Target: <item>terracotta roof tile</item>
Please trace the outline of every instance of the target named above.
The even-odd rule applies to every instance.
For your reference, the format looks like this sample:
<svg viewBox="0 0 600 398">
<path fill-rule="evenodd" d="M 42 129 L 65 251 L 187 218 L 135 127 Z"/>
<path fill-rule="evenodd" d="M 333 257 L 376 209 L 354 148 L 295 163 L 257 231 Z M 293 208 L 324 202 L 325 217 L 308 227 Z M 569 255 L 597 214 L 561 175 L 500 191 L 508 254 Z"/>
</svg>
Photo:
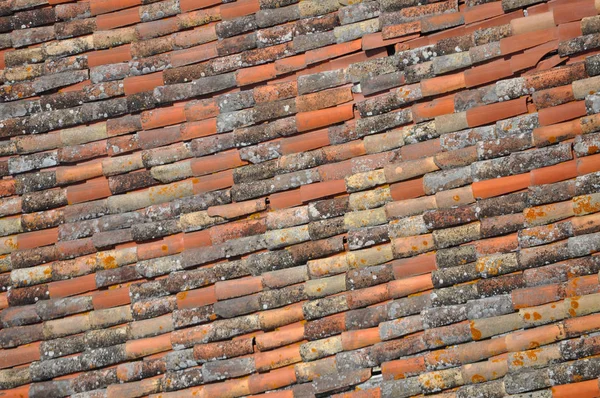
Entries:
<svg viewBox="0 0 600 398">
<path fill-rule="evenodd" d="M 1 182 L 0 335 L 0 385 L 6 396 L 129 396 L 246 395 L 372 397 L 439 393 L 440 397 L 597 394 L 597 346 L 599 215 L 598 95 L 597 10 L 589 1 L 416 2 L 258 1 L 219 2 L 95 0 L 81 3 L 29 0 L 0 4 L 1 155 Z"/>
</svg>

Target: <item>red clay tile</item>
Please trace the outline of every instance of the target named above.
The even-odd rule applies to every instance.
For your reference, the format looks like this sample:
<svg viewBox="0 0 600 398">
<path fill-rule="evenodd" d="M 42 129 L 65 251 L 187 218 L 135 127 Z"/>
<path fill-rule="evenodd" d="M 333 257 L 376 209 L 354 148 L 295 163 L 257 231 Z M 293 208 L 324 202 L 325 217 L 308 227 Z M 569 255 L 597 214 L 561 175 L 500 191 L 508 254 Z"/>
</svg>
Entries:
<svg viewBox="0 0 600 398">
<path fill-rule="evenodd" d="M 108 30 L 129 25 L 134 24 L 141 22 L 141 20 L 138 7 L 135 7 L 116 12 L 100 15 L 96 17 L 96 25 L 99 30 Z"/>
<path fill-rule="evenodd" d="M 125 305 L 130 304 L 131 300 L 129 296 L 129 288 L 126 286 L 108 290 L 95 292 L 92 296 L 92 302 L 95 310 L 105 309 Z"/>
<path fill-rule="evenodd" d="M 520 51 L 554 40 L 558 38 L 558 29 L 556 28 L 539 30 L 520 35 L 511 36 L 500 40 L 501 53 L 504 55 L 508 55 Z"/>
<path fill-rule="evenodd" d="M 555 386 L 551 388 L 553 398 L 566 398 L 576 396 L 580 398 L 594 398 L 600 396 L 600 388 L 599 383 L 597 379 L 590 380 L 574 383 L 559 385 Z"/>
<path fill-rule="evenodd" d="M 353 104 L 347 104 L 339 106 L 315 111 L 298 113 L 296 116 L 296 125 L 299 132 L 311 130 L 331 125 L 348 120 L 353 118 Z"/>
<path fill-rule="evenodd" d="M 93 67 L 102 65 L 113 64 L 117 63 L 130 61 L 132 59 L 131 52 L 131 45 L 128 44 L 104 50 L 99 50 L 93 51 L 87 54 L 89 67 Z"/>
<path fill-rule="evenodd" d="M 504 12 L 500 3 L 494 2 L 490 2 L 492 3 L 483 4 L 472 7 L 467 8 L 464 13 L 464 23 L 469 24 L 480 21 L 486 20 L 503 14 Z"/>
<path fill-rule="evenodd" d="M 67 186 L 67 199 L 69 204 L 73 204 L 85 202 L 108 197 L 112 195 L 109 186 L 108 179 L 105 177 L 97 177 L 99 178 L 92 179 L 82 184 Z"/>
<path fill-rule="evenodd" d="M 222 2 L 218 0 L 179 0 L 179 6 L 182 12 L 186 12 L 195 10 L 205 8 L 216 5 L 222 4 Z"/>
<path fill-rule="evenodd" d="M 91 15 L 96 15 L 103 14 L 134 6 L 142 4 L 140 0 L 90 0 L 90 9 Z"/>
<path fill-rule="evenodd" d="M 259 0 L 239 0 L 233 3 L 227 3 L 220 6 L 220 12 L 222 20 L 227 20 L 245 16 L 248 15 L 253 14 L 260 10 Z"/>
<path fill-rule="evenodd" d="M 585 101 L 574 101 L 568 103 L 549 108 L 541 109 L 538 113 L 540 125 L 545 126 L 551 125 L 587 115 L 585 104 Z"/>
<path fill-rule="evenodd" d="M 246 68 L 238 69 L 236 78 L 237 82 L 240 87 L 248 85 L 265 81 L 273 78 L 277 76 L 277 71 L 274 63 L 270 63 L 268 64 L 262 65 Z"/>
<path fill-rule="evenodd" d="M 510 77 L 513 74 L 510 61 L 504 60 L 497 60 L 481 66 L 476 66 L 471 69 L 464 72 L 465 80 L 465 87 L 470 88 Z"/>
<path fill-rule="evenodd" d="M 20 365 L 26 364 L 35 361 L 39 361 L 41 356 L 40 349 L 40 342 L 36 342 L 24 345 L 23 345 L 16 348 L 0 350 L 0 369 L 11 368 Z M 16 398 L 19 395 L 15 395 Z"/>
<path fill-rule="evenodd" d="M 217 133 L 217 119 L 213 117 L 212 119 L 190 122 L 181 125 L 180 133 L 180 137 L 182 141 L 188 141 L 192 139 L 197 138 L 213 135 Z"/>
<path fill-rule="evenodd" d="M 49 295 L 52 299 L 68 297 L 95 290 L 96 289 L 95 274 L 91 274 L 89 275 L 83 276 L 61 281 L 51 282 L 48 286 Z"/>
<path fill-rule="evenodd" d="M 528 173 L 521 174 L 476 182 L 472 184 L 473 193 L 474 197 L 483 199 L 497 196 L 527 188 L 530 183 L 530 174 Z"/>
<path fill-rule="evenodd" d="M 500 120 L 519 115 L 527 112 L 526 102 L 526 98 L 524 97 L 517 99 L 478 107 L 467 110 L 467 122 L 470 127 L 475 127 L 491 123 Z"/>
<path fill-rule="evenodd" d="M 596 16 L 598 12 L 593 1 L 579 1 L 574 4 L 566 4 L 553 7 L 552 12 L 554 16 L 555 23 L 558 25 L 580 20 L 586 17 Z"/>
<path fill-rule="evenodd" d="M 436 99 L 430 102 L 426 102 L 413 105 L 412 108 L 413 120 L 417 123 L 421 121 L 428 120 L 441 115 L 449 114 L 454 112 L 454 95 L 448 96 Z M 441 94 L 445 88 L 441 86 Z"/>
<path fill-rule="evenodd" d="M 142 128 L 147 130 L 179 123 L 186 121 L 184 106 L 171 106 L 169 107 L 161 108 L 143 112 L 141 115 Z"/>
<path fill-rule="evenodd" d="M 233 184 L 233 175 L 232 170 L 226 170 L 210 175 L 208 175 L 195 178 L 192 179 L 194 192 L 195 194 L 199 193 L 208 192 L 220 189 L 231 187 Z"/>
<path fill-rule="evenodd" d="M 391 195 L 395 201 L 415 198 L 426 195 L 425 194 L 423 183 L 423 178 L 419 178 L 410 180 L 397 183 L 390 185 Z"/>
<path fill-rule="evenodd" d="M 158 72 L 139 76 L 127 77 L 123 80 L 124 90 L 126 95 L 131 95 L 142 92 L 150 91 L 159 86 L 164 85 L 163 72 Z"/>
<path fill-rule="evenodd" d="M 577 160 L 573 160 L 552 166 L 537 169 L 530 171 L 531 181 L 531 185 L 539 185 L 548 184 L 573 178 L 577 176 Z"/>
<path fill-rule="evenodd" d="M 334 181 L 321 182 L 300 186 L 300 193 L 302 202 L 306 202 L 317 199 L 323 198 L 329 196 L 335 195 L 346 192 L 345 180 L 332 180 Z"/>
<path fill-rule="evenodd" d="M 176 51 L 170 52 L 170 58 L 172 66 L 175 67 L 182 66 L 205 61 L 218 56 L 216 42 L 212 42 L 210 43 L 204 44 L 197 46 Z"/>
<path fill-rule="evenodd" d="M 283 209 L 297 206 L 302 204 L 302 198 L 300 189 L 293 190 L 277 193 L 270 195 L 269 198 L 270 207 L 275 210 L 279 209 Z"/>
<path fill-rule="evenodd" d="M 587 156 L 586 157 L 577 159 L 577 172 L 579 176 L 599 171 L 600 171 L 600 154 L 595 155 Z"/>
<path fill-rule="evenodd" d="M 327 60 L 333 58 L 348 54 L 362 49 L 362 39 L 356 39 L 356 40 L 344 43 L 336 44 L 313 50 L 307 51 L 306 54 L 306 64 L 308 65 Z"/>
<path fill-rule="evenodd" d="M 330 144 L 328 134 L 328 130 L 325 129 L 299 135 L 292 137 L 281 139 L 281 151 L 284 155 L 303 152 L 323 147 Z"/>
</svg>

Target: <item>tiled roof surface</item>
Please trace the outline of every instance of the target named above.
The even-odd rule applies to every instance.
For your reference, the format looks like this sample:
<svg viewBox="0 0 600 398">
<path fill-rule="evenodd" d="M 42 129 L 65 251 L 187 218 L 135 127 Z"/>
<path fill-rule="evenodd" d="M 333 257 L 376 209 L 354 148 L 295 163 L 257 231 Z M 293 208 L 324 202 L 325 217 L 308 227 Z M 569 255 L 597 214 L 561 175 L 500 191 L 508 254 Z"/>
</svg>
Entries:
<svg viewBox="0 0 600 398">
<path fill-rule="evenodd" d="M 0 322 L 0 397 L 232 397 L 265 395 L 269 398 L 334 397 L 342 398 L 434 396 L 441 398 L 591 398 L 600 396 L 600 6 L 599 0 L 445 0 L 304 0 L 88 0 L 0 0 Z"/>
</svg>

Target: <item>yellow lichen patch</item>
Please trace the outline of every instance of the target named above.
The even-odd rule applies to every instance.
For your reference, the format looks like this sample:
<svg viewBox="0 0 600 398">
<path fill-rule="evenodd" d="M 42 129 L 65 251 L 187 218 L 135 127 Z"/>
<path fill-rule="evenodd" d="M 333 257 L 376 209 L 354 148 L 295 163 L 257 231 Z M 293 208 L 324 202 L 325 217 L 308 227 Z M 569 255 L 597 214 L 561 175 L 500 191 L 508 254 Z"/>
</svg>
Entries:
<svg viewBox="0 0 600 398">
<path fill-rule="evenodd" d="M 600 202 L 595 200 L 591 195 L 586 195 L 573 198 L 573 212 L 577 215 L 593 213 L 600 211 Z"/>
</svg>

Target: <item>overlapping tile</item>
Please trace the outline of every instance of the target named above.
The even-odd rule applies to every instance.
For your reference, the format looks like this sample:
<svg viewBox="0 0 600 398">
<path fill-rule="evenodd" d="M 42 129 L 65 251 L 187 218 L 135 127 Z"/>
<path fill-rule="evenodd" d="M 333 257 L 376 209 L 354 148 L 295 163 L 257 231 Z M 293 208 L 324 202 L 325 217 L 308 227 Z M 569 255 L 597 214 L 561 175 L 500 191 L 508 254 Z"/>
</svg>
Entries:
<svg viewBox="0 0 600 398">
<path fill-rule="evenodd" d="M 423 394 L 445 397 L 600 397 L 600 289 L 600 79 L 600 11 L 591 0 L 416 1 L 270 0 L 126 0 L 5 0 L 0 3 L 0 241 L 0 397 L 113 397 L 254 396 L 269 392 L 269 397 L 408 397 Z"/>
</svg>

